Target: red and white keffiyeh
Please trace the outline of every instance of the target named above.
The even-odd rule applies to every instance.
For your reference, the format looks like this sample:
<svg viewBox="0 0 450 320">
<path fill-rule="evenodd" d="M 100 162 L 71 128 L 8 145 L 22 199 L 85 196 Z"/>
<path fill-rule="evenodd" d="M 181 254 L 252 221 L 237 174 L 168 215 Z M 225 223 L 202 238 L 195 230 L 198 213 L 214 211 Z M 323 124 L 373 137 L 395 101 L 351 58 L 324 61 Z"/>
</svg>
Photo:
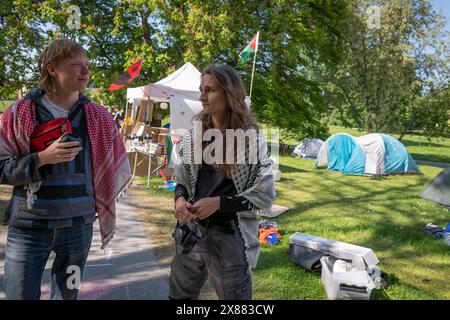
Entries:
<svg viewBox="0 0 450 320">
<path fill-rule="evenodd" d="M 91 143 L 91 150 L 93 173 L 93 179 L 97 211 L 99 218 L 100 231 L 102 240 L 102 248 L 106 245 L 114 235 L 116 218 L 115 207 L 116 198 L 131 178 L 131 172 L 125 148 L 116 126 L 111 116 L 105 108 L 92 102 L 84 105 L 88 133 Z M 19 100 L 5 111 L 0 117 L 0 160 L 14 155 L 23 156 L 30 153 L 30 136 L 36 126 L 35 104 L 31 99 L 25 98 Z M 39 188 L 40 182 L 29 188 L 35 192 Z"/>
</svg>

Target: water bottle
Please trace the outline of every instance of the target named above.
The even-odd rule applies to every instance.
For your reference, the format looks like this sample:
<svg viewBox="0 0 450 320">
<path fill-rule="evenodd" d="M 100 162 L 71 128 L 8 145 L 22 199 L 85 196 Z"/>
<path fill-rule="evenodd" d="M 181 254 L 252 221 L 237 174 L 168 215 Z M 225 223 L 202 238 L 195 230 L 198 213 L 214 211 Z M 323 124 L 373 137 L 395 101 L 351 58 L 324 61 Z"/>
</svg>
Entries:
<svg viewBox="0 0 450 320">
<path fill-rule="evenodd" d="M 145 148 L 148 152 L 149 151 L 151 139 L 150 135 L 147 133 L 146 133 L 144 138 L 144 142 Z"/>
<path fill-rule="evenodd" d="M 139 139 L 136 135 L 133 140 L 133 147 L 138 147 L 139 145 Z"/>
</svg>

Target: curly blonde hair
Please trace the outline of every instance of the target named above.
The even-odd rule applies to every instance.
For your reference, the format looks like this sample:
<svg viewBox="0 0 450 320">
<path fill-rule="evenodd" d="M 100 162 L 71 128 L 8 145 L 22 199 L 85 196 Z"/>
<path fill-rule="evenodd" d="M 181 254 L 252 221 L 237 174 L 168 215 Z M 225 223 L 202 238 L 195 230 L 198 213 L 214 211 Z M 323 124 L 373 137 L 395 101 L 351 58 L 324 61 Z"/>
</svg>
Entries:
<svg viewBox="0 0 450 320">
<path fill-rule="evenodd" d="M 58 63 L 67 58 L 72 57 L 80 53 L 87 54 L 86 50 L 79 44 L 69 39 L 58 39 L 51 42 L 43 51 L 40 55 L 38 61 L 38 65 L 40 76 L 38 87 L 43 89 L 50 94 L 54 94 L 55 88 L 55 82 L 53 76 L 48 72 L 47 67 L 49 64 L 58 65 Z"/>
</svg>

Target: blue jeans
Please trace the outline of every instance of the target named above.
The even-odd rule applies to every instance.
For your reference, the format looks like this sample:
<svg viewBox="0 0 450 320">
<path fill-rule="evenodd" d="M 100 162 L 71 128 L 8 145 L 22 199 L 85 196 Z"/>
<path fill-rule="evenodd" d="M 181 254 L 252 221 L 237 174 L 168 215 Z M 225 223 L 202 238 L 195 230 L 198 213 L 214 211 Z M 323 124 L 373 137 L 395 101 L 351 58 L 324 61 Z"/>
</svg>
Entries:
<svg viewBox="0 0 450 320">
<path fill-rule="evenodd" d="M 5 292 L 8 299 L 17 300 L 39 300 L 41 293 L 41 280 L 50 252 L 54 251 L 56 255 L 51 272 L 52 277 L 51 294 L 51 300 L 73 300 L 77 298 L 79 285 L 90 248 L 93 232 L 93 224 L 85 224 L 66 228 L 46 229 L 9 227 L 8 231 L 5 258 L 5 274 L 4 278 Z"/>
</svg>

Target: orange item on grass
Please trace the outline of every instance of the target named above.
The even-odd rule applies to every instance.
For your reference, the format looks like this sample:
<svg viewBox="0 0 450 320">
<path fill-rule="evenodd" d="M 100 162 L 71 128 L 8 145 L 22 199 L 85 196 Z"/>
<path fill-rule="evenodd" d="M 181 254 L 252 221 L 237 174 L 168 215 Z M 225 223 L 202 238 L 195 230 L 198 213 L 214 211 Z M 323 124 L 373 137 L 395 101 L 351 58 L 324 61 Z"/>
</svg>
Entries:
<svg viewBox="0 0 450 320">
<path fill-rule="evenodd" d="M 278 231 L 276 227 L 271 227 L 267 229 L 261 228 L 259 228 L 259 242 L 262 244 L 267 244 L 267 242 L 266 237 L 270 235 L 271 233 L 275 233 L 278 238 L 281 239 L 281 236 Z"/>
</svg>

